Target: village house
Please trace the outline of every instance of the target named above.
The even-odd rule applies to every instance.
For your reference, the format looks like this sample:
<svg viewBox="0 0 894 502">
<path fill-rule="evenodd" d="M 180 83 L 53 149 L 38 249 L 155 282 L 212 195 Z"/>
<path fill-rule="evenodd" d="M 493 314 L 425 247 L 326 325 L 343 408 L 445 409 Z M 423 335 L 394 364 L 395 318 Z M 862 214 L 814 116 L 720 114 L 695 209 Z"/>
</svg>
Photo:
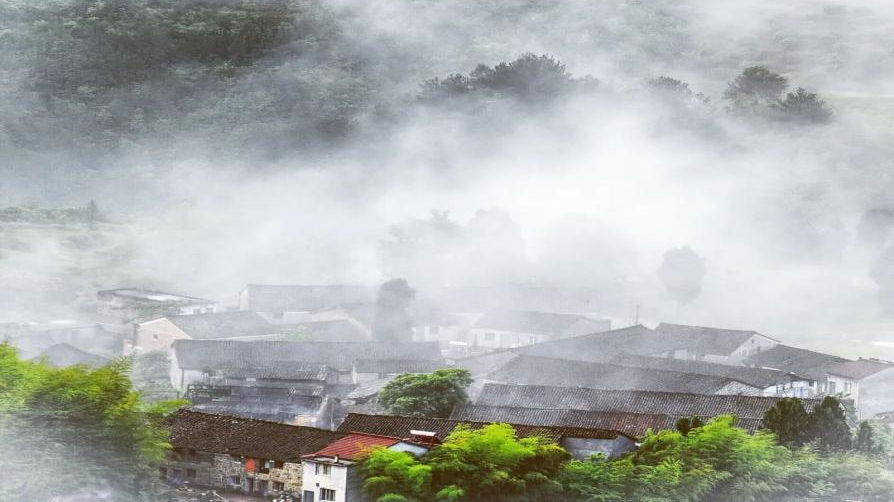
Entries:
<svg viewBox="0 0 894 502">
<path fill-rule="evenodd" d="M 59 343 L 48 348 L 32 360 L 45 362 L 53 367 L 62 368 L 78 365 L 84 365 L 90 367 L 97 367 L 107 364 L 110 360 L 104 357 L 88 352 L 79 349 L 66 343 Z"/>
<path fill-rule="evenodd" d="M 232 311 L 185 315 L 172 315 L 135 324 L 132 349 L 144 352 L 155 350 L 170 350 L 174 340 L 185 339 L 207 340 L 212 339 L 255 339 L 277 335 L 281 330 L 256 313 L 247 311 Z"/>
<path fill-rule="evenodd" d="M 515 430 L 517 437 L 541 436 L 552 440 L 567 450 L 576 459 L 586 459 L 594 454 L 601 453 L 612 459 L 635 449 L 635 436 L 619 430 L 588 425 L 580 426 L 566 426 L 558 424 L 538 424 L 533 426 L 506 420 L 492 421 L 481 421 L 450 418 L 449 419 L 372 414 L 350 413 L 336 430 L 346 433 L 350 431 L 388 436 L 409 438 L 418 442 L 427 439 L 429 444 L 439 444 L 445 440 L 456 427 L 461 425 L 474 429 L 480 429 L 492 423 L 509 423 Z"/>
<path fill-rule="evenodd" d="M 312 313 L 324 311 L 346 304 L 363 303 L 369 304 L 375 301 L 378 289 L 376 286 L 341 285 L 267 285 L 249 284 L 239 294 L 239 309 L 256 312 L 269 321 L 275 323 L 298 323 L 312 320 Z"/>
<path fill-rule="evenodd" d="M 121 356 L 127 339 L 131 331 L 130 326 L 100 323 L 84 323 L 73 320 L 55 320 L 46 322 L 4 323 L 0 328 L 0 340 L 10 343 L 18 349 L 22 357 L 28 358 L 37 356 L 55 345 L 64 344 L 85 352 L 98 355 L 109 359 Z"/>
<path fill-rule="evenodd" d="M 827 383 L 829 370 L 837 365 L 849 361 L 845 358 L 781 344 L 750 355 L 741 362 L 747 366 L 759 368 L 766 368 L 790 372 L 812 380 L 811 395 L 819 395 L 827 392 Z"/>
<path fill-rule="evenodd" d="M 249 368 L 267 365 L 274 366 L 282 362 L 305 362 L 325 364 L 338 375 L 337 383 L 353 384 L 354 363 L 359 360 L 376 361 L 417 361 L 439 363 L 443 362 L 437 342 L 342 342 L 308 341 L 298 342 L 268 341 L 194 340 L 174 340 L 170 376 L 172 387 L 183 392 L 189 384 L 202 382 L 206 376 L 213 373 L 215 369 L 231 367 Z"/>
<path fill-rule="evenodd" d="M 302 456 L 303 475 L 302 484 L 302 502 L 360 502 L 364 501 L 358 464 L 373 448 L 385 448 L 397 451 L 405 451 L 419 456 L 429 450 L 427 447 L 395 437 L 352 432 L 330 444 L 318 451 Z"/>
<path fill-rule="evenodd" d="M 858 359 L 860 360 L 842 362 L 828 369 L 828 394 L 842 394 L 845 398 L 853 399 L 858 419 L 868 419 L 894 409 L 894 363 L 873 359 Z"/>
<path fill-rule="evenodd" d="M 604 411 L 565 409 L 547 409 L 467 404 L 456 406 L 450 416 L 451 420 L 480 422 L 485 423 L 511 423 L 530 428 L 537 427 L 575 428 L 582 429 L 593 428 L 619 431 L 633 438 L 640 439 L 649 431 L 673 430 L 681 417 L 672 415 L 656 413 L 638 413 L 623 411 Z M 760 429 L 763 420 L 751 418 L 736 418 L 736 425 L 752 433 Z M 705 423 L 713 416 L 699 416 Z"/>
<path fill-rule="evenodd" d="M 721 364 L 702 361 L 684 360 L 663 357 L 628 355 L 623 355 L 611 360 L 616 365 L 692 374 L 707 375 L 727 378 L 740 382 L 753 388 L 762 390 L 761 395 L 770 396 L 808 398 L 814 396 L 816 381 L 811 378 L 798 375 L 794 373 L 773 369 Z"/>
<path fill-rule="evenodd" d="M 546 341 L 610 330 L 611 324 L 610 320 L 595 319 L 581 315 L 533 311 L 501 310 L 491 310 L 479 319 L 470 330 L 470 342 L 473 346 L 488 349 L 511 348 L 541 343 Z"/>
<path fill-rule="evenodd" d="M 544 385 L 564 387 L 585 387 L 611 389 L 645 390 L 707 394 L 726 394 L 763 395 L 763 388 L 747 384 L 729 377 L 671 371 L 650 368 L 626 366 L 602 362 L 590 362 L 558 359 L 526 355 L 520 355 L 497 369 L 486 374 L 483 378 L 484 382 L 531 385 Z"/>
<path fill-rule="evenodd" d="M 169 442 L 173 447 L 160 471 L 161 477 L 174 483 L 225 490 L 234 490 L 258 496 L 300 495 L 303 475 L 300 456 L 317 451 L 345 435 L 332 431 L 236 417 L 203 413 L 181 409 L 166 420 L 170 430 Z"/>
<path fill-rule="evenodd" d="M 173 314 L 197 314 L 215 312 L 218 307 L 216 302 L 209 300 L 175 294 L 135 288 L 98 291 L 97 296 L 97 313 L 112 322 L 131 323 Z"/>
<path fill-rule="evenodd" d="M 729 364 L 740 364 L 745 358 L 778 345 L 779 341 L 751 330 L 736 330 L 662 323 L 654 329 L 660 336 L 667 337 L 680 342 L 680 347 L 671 352 L 670 357 L 681 359 L 703 360 L 709 362 Z"/>
<path fill-rule="evenodd" d="M 473 404 L 487 406 L 561 410 L 565 409 L 671 415 L 676 419 L 695 416 L 710 417 L 729 413 L 740 419 L 762 420 L 766 412 L 783 398 L 777 397 L 739 395 L 713 395 L 635 390 L 622 390 L 524 385 L 486 384 Z M 820 401 L 815 399 L 803 399 L 803 405 L 809 413 Z"/>
</svg>

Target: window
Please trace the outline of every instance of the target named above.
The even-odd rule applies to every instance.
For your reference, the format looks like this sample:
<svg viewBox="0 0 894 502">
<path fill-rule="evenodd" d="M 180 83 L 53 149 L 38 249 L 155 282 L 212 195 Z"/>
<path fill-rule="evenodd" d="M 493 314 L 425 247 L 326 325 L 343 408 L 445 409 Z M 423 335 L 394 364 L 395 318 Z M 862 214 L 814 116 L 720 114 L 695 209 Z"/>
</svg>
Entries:
<svg viewBox="0 0 894 502">
<path fill-rule="evenodd" d="M 327 464 L 317 463 L 315 465 L 315 474 L 320 475 L 331 475 L 331 465 Z"/>
<path fill-rule="evenodd" d="M 844 392 L 851 392 L 852 386 L 851 382 L 845 382 L 844 385 Z"/>
<path fill-rule="evenodd" d="M 320 501 L 334 501 L 336 495 L 335 490 L 324 488 L 320 488 Z"/>
<path fill-rule="evenodd" d="M 284 467 L 284 462 L 282 461 L 274 461 L 273 464 L 273 468 L 279 469 L 283 469 Z"/>
<path fill-rule="evenodd" d="M 272 315 L 273 319 L 282 320 L 284 317 L 284 312 L 274 312 Z"/>
<path fill-rule="evenodd" d="M 159 339 L 159 335 L 157 334 L 153 334 L 152 337 L 154 341 L 160 340 Z"/>
<path fill-rule="evenodd" d="M 240 476 L 237 476 L 235 475 L 230 477 L 230 481 L 231 485 L 241 485 L 241 480 Z"/>
<path fill-rule="evenodd" d="M 828 384 L 828 393 L 833 394 L 836 392 L 836 382 L 832 381 L 831 380 Z"/>
<path fill-rule="evenodd" d="M 196 478 L 196 470 L 194 469 L 186 469 L 186 477 L 189 478 Z"/>
<path fill-rule="evenodd" d="M 277 492 L 285 490 L 284 489 L 284 483 L 280 482 L 273 482 L 272 485 L 272 489 Z"/>
<path fill-rule="evenodd" d="M 488 332 L 484 334 L 484 340 L 489 341 L 493 341 L 495 338 L 495 333 L 491 332 Z"/>
<path fill-rule="evenodd" d="M 167 469 L 164 467 L 160 467 L 159 470 L 160 477 L 163 479 L 167 477 Z"/>
<path fill-rule="evenodd" d="M 527 344 L 532 345 L 537 343 L 537 339 L 536 336 L 532 335 L 533 336 L 529 336 L 529 340 Z"/>
</svg>

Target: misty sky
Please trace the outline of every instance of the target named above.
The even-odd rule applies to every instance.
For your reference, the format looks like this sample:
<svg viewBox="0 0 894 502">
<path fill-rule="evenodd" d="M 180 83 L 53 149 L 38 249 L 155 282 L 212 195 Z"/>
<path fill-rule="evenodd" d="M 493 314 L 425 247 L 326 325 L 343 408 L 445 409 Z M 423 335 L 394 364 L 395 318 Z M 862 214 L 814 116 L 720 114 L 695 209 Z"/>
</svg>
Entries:
<svg viewBox="0 0 894 502">
<path fill-rule="evenodd" d="M 894 108 L 894 5 L 881 1 L 816 2 L 738 1 L 463 1 L 335 0 L 324 7 L 334 34 L 325 55 L 286 51 L 228 77 L 231 94 L 202 96 L 214 112 L 166 110 L 165 120 L 114 145 L 85 148 L 80 137 L 63 143 L 98 100 L 45 113 L 37 92 L 28 87 L 29 67 L 12 36 L 4 39 L 2 107 L 0 196 L 4 204 L 75 205 L 95 199 L 120 225 L 112 238 L 130 251 L 90 284 L 96 287 L 150 286 L 232 302 L 244 283 L 378 283 L 392 274 L 380 243 L 393 237 L 394 225 L 425 225 L 433 210 L 446 211 L 462 236 L 454 247 L 432 246 L 416 261 L 438 268 L 436 275 L 415 266 L 420 279 L 455 285 L 490 285 L 508 282 L 597 287 L 610 291 L 602 315 L 629 320 L 639 304 L 642 319 L 751 329 L 813 347 L 874 356 L 869 345 L 850 345 L 849 339 L 893 341 L 881 289 L 894 284 L 886 272 L 891 228 L 883 222 L 870 240 L 861 239 L 860 223 L 867 211 L 892 209 L 892 119 Z M 562 96 L 547 103 L 484 103 L 474 107 L 425 107 L 413 101 L 422 81 L 514 59 L 526 52 L 554 55 L 575 77 L 590 75 L 601 82 L 599 92 Z M 728 82 L 746 67 L 761 64 L 787 77 L 792 85 L 820 93 L 836 114 L 829 125 L 796 125 L 731 117 L 722 96 Z M 290 79 L 300 79 L 339 104 L 364 89 L 354 131 L 335 143 L 300 139 L 270 146 L 282 127 L 271 120 L 249 118 L 271 88 L 288 95 Z M 0 269 L 9 289 L 40 287 L 67 269 L 69 257 L 50 239 L 36 235 L 30 259 L 7 253 Z M 705 260 L 706 272 L 699 297 L 678 309 L 658 275 L 665 251 L 688 245 Z M 711 101 L 681 110 L 642 90 L 646 80 L 663 75 L 679 78 Z M 113 111 L 166 84 L 160 78 L 110 90 L 104 105 Z M 346 74 L 329 72 L 345 58 L 358 68 L 364 85 L 350 86 Z M 481 209 L 500 215 L 493 227 L 477 214 Z M 3 0 L 7 12 L 25 12 L 19 1 Z"/>
</svg>

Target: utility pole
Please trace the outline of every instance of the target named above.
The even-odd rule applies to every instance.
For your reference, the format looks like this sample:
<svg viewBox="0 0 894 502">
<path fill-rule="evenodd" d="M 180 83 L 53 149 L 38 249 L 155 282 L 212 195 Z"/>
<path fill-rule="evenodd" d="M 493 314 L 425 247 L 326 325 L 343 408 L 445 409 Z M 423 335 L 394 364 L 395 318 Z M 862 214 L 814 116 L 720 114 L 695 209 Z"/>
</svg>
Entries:
<svg viewBox="0 0 894 502">
<path fill-rule="evenodd" d="M 640 306 L 638 303 L 635 308 L 635 316 L 634 325 L 638 325 L 639 323 L 639 316 Z"/>
</svg>

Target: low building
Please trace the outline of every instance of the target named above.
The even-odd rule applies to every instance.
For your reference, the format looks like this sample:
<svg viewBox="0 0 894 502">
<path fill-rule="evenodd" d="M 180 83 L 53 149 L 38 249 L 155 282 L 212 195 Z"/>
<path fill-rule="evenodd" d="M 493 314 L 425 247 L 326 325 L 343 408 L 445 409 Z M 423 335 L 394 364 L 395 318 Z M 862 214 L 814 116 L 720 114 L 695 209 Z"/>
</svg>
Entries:
<svg viewBox="0 0 894 502">
<path fill-rule="evenodd" d="M 842 362 L 828 369 L 828 377 L 827 390 L 829 394 L 841 394 L 845 397 L 853 400 L 858 419 L 867 419 L 894 409 L 894 363 L 873 359 L 861 359 L 854 361 Z"/>
<path fill-rule="evenodd" d="M 239 309 L 257 312 L 273 323 L 296 323 L 310 321 L 313 313 L 323 311 L 347 304 L 374 302 L 378 290 L 377 286 L 349 285 L 267 285 L 249 284 L 239 294 Z"/>
<path fill-rule="evenodd" d="M 453 420 L 520 424 L 531 427 L 549 427 L 590 428 L 615 430 L 637 439 L 643 438 L 650 431 L 673 430 L 681 416 L 656 413 L 637 413 L 622 411 L 604 411 L 561 409 L 546 409 L 500 406 L 470 405 L 456 406 L 450 416 Z M 760 429 L 763 420 L 752 418 L 736 418 L 736 425 L 753 433 Z M 698 416 L 706 423 L 713 416 Z"/>
<path fill-rule="evenodd" d="M 388 436 L 413 438 L 414 434 L 423 431 L 432 443 L 442 443 L 459 424 L 474 429 L 479 429 L 495 422 L 509 423 L 515 430 L 517 437 L 541 436 L 551 439 L 563 447 L 575 458 L 585 459 L 598 452 L 609 457 L 616 457 L 635 449 L 635 436 L 619 430 L 602 427 L 553 424 L 527 424 L 506 420 L 483 420 L 449 419 L 349 413 L 337 430 L 341 432 L 353 431 Z"/>
<path fill-rule="evenodd" d="M 185 315 L 172 315 L 135 324 L 133 342 L 133 349 L 145 352 L 155 350 L 170 350 L 175 339 L 194 339 L 201 340 L 216 339 L 247 340 L 273 336 L 283 331 L 255 313 L 247 311 L 232 311 Z"/>
<path fill-rule="evenodd" d="M 97 293 L 97 313 L 108 318 L 113 322 L 131 323 L 160 317 L 168 315 L 209 313 L 217 311 L 217 303 L 210 300 L 163 292 L 136 288 L 128 288 L 101 291 Z"/>
<path fill-rule="evenodd" d="M 511 348 L 541 343 L 550 340 L 565 338 L 609 330 L 611 326 L 610 320 L 595 319 L 581 315 L 532 311 L 502 310 L 493 310 L 488 312 L 476 322 L 470 331 L 471 342 L 473 346 L 490 349 Z"/>
<path fill-rule="evenodd" d="M 741 419 L 753 419 L 762 420 L 766 412 L 783 398 L 775 397 L 736 395 L 710 395 L 668 392 L 560 387 L 549 386 L 486 384 L 474 404 L 488 406 L 547 409 L 567 409 L 671 415 L 678 418 L 695 416 L 706 417 L 729 414 Z M 809 412 L 820 402 L 815 399 L 803 399 L 804 408 Z"/>
<path fill-rule="evenodd" d="M 728 364 L 739 364 L 746 358 L 778 345 L 779 341 L 767 336 L 751 330 L 737 330 L 708 327 L 661 323 L 654 330 L 661 336 L 671 338 L 679 342 L 680 347 L 672 352 L 671 357 L 681 359 L 700 360 Z"/>
<path fill-rule="evenodd" d="M 827 382 L 830 369 L 849 360 L 841 357 L 780 344 L 773 347 L 752 354 L 742 361 L 744 365 L 753 367 L 774 369 L 793 373 L 808 378 L 813 382 L 811 387 L 812 395 L 827 393 Z"/>
<path fill-rule="evenodd" d="M 332 431 L 236 417 L 203 413 L 187 410 L 180 410 L 167 419 L 170 434 L 169 441 L 173 448 L 159 473 L 171 482 L 224 490 L 234 490 L 254 495 L 267 496 L 285 495 L 300 496 L 303 477 L 301 456 L 317 451 L 345 435 Z"/>
<path fill-rule="evenodd" d="M 302 488 L 302 502 L 360 502 L 364 501 L 358 464 L 373 448 L 385 448 L 398 451 L 404 451 L 419 455 L 427 452 L 427 448 L 399 438 L 353 432 L 315 452 L 302 456 L 303 475 Z"/>
<path fill-rule="evenodd" d="M 97 367 L 109 363 L 109 359 L 98 355 L 81 350 L 66 343 L 60 343 L 50 347 L 32 360 L 43 361 L 57 368 L 63 368 L 77 365 L 81 365 L 91 367 Z"/>
<path fill-rule="evenodd" d="M 482 377 L 485 382 L 531 385 L 544 385 L 562 387 L 584 387 L 608 389 L 643 390 L 705 394 L 762 395 L 765 388 L 750 385 L 730 377 L 671 371 L 650 368 L 626 366 L 602 362 L 590 362 L 521 355 Z"/>
</svg>

